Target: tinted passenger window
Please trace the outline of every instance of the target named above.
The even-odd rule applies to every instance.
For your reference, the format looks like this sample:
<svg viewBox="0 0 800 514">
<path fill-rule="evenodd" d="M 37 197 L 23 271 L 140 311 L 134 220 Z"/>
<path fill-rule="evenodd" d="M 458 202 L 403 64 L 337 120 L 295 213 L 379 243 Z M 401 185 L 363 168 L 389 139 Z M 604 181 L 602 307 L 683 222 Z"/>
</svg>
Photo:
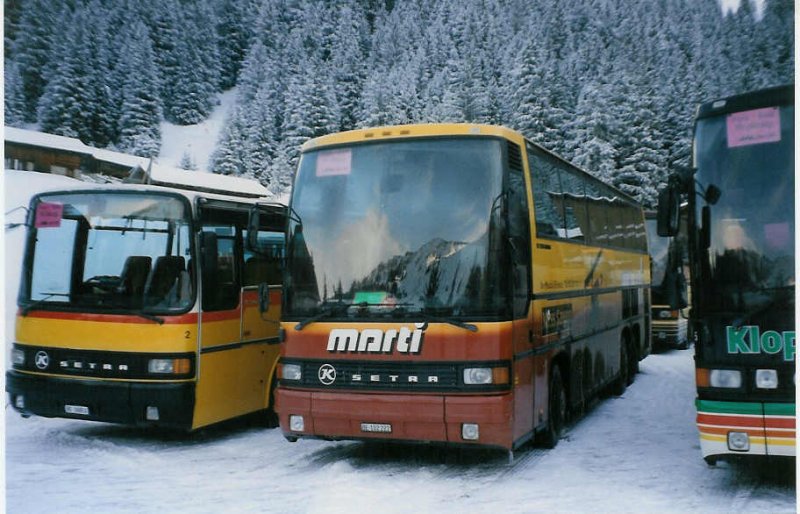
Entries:
<svg viewBox="0 0 800 514">
<path fill-rule="evenodd" d="M 235 226 L 214 224 L 203 226 L 203 232 L 212 234 L 204 237 L 204 244 L 209 247 L 203 250 L 202 276 L 203 306 L 204 310 L 228 310 L 236 308 L 239 302 L 238 256 L 240 255 L 241 241 L 240 237 Z"/>
<path fill-rule="evenodd" d="M 531 145 L 527 145 L 529 165 L 531 170 L 536 224 L 536 233 L 538 237 L 560 237 L 564 232 L 564 217 L 561 199 L 561 186 L 559 176 L 559 170 L 553 159 L 540 150 Z"/>
<path fill-rule="evenodd" d="M 588 222 L 586 209 L 585 186 L 585 177 L 577 172 L 569 168 L 564 165 L 565 169 L 562 170 L 561 177 L 564 203 L 565 225 L 565 238 L 575 241 L 585 241 L 586 235 L 588 231 Z"/>
</svg>

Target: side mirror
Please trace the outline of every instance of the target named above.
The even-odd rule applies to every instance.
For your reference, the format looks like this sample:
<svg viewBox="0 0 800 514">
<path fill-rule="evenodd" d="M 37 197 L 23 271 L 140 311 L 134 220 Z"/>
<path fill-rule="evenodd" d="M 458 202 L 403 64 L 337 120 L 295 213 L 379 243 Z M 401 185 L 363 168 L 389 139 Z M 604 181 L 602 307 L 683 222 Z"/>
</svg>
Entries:
<svg viewBox="0 0 800 514">
<path fill-rule="evenodd" d="M 265 313 L 269 310 L 270 306 L 269 287 L 267 283 L 260 283 L 258 286 L 258 294 L 259 310 L 261 314 Z"/>
<path fill-rule="evenodd" d="M 260 227 L 260 212 L 258 206 L 254 205 L 250 209 L 248 220 L 246 245 L 248 250 L 258 253 L 258 235 Z"/>
<path fill-rule="evenodd" d="M 660 237 L 671 237 L 678 234 L 679 228 L 680 192 L 676 187 L 670 184 L 659 193 L 657 213 L 657 232 Z"/>
</svg>

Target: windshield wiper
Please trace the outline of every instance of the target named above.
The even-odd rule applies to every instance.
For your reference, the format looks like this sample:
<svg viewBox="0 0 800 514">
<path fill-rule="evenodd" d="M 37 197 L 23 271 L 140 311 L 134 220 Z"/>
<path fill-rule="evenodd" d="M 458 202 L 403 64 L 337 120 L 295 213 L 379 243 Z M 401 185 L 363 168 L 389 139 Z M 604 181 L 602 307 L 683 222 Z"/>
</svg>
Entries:
<svg viewBox="0 0 800 514">
<path fill-rule="evenodd" d="M 295 325 L 295 330 L 299 331 L 301 330 L 310 324 L 335 314 L 342 310 L 346 311 L 353 304 L 340 303 L 342 304 L 333 304 L 323 309 L 316 314 L 309 317 L 301 321 Z"/>
<path fill-rule="evenodd" d="M 423 311 L 413 313 L 414 316 L 421 315 L 426 321 L 430 321 L 449 324 L 457 327 L 465 329 L 471 332 L 477 332 L 479 328 L 475 325 L 470 323 L 463 322 L 454 318 L 437 316 L 427 313 Z"/>
<path fill-rule="evenodd" d="M 348 303 L 334 304 L 326 308 L 314 315 L 301 321 L 295 325 L 295 330 L 301 330 L 308 325 L 317 321 L 341 312 L 345 312 L 351 308 L 366 309 L 373 307 L 399 307 L 391 312 L 393 313 L 400 309 L 403 309 L 403 306 L 412 304 L 400 303 L 371 303 L 364 301 L 365 302 L 354 303 Z"/>
<path fill-rule="evenodd" d="M 164 319 L 158 316 L 141 311 L 135 311 L 133 314 L 140 317 L 157 323 L 160 325 L 164 324 Z"/>
<path fill-rule="evenodd" d="M 70 297 L 69 293 L 63 293 L 54 292 L 50 293 L 46 293 L 44 297 L 32 302 L 24 307 L 20 310 L 22 317 L 27 316 L 30 311 L 35 309 L 39 306 L 46 302 L 51 298 L 55 296 L 61 296 Z"/>
<path fill-rule="evenodd" d="M 329 317 L 354 307 L 362 309 L 366 309 L 372 307 L 397 307 L 390 314 L 396 317 L 399 314 L 405 314 L 409 317 L 421 317 L 427 321 L 449 324 L 473 332 L 478 332 L 478 326 L 452 318 L 443 316 L 439 316 L 423 311 L 408 311 L 405 306 L 413 304 L 407 303 L 375 303 L 361 302 L 356 304 L 347 304 L 335 305 L 322 310 L 316 314 L 299 322 L 295 326 L 295 330 L 301 330 L 310 324 L 322 319 Z"/>
<path fill-rule="evenodd" d="M 442 316 L 438 316 L 430 313 L 423 310 L 411 312 L 406 310 L 407 309 L 401 307 L 392 312 L 394 314 L 403 313 L 407 313 L 408 317 L 414 317 L 419 316 L 423 318 L 427 321 L 450 324 L 457 327 L 465 329 L 471 332 L 477 332 L 478 328 L 476 325 L 458 320 L 450 317 Z"/>
</svg>

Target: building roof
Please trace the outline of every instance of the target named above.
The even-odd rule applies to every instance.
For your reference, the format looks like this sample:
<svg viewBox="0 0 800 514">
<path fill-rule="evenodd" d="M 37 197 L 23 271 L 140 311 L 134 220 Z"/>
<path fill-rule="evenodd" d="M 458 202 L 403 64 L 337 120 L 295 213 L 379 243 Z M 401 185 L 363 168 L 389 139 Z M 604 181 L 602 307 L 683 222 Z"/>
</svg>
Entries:
<svg viewBox="0 0 800 514">
<path fill-rule="evenodd" d="M 133 181 L 176 188 L 237 195 L 256 198 L 270 196 L 269 191 L 261 184 L 255 180 L 201 171 L 189 171 L 162 165 L 151 159 L 109 150 L 96 148 L 86 145 L 77 139 L 30 130 L 8 127 L 4 127 L 5 142 L 81 154 L 98 161 L 114 164 L 131 170 Z"/>
</svg>

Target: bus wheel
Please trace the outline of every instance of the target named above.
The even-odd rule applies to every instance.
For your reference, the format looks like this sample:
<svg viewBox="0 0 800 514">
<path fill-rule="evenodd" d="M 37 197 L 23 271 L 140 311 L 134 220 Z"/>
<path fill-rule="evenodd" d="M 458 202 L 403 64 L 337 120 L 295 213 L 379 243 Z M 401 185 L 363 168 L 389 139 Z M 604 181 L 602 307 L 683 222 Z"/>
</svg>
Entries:
<svg viewBox="0 0 800 514">
<path fill-rule="evenodd" d="M 634 381 L 637 374 L 639 370 L 639 365 L 638 352 L 634 349 L 634 345 L 632 343 L 629 348 L 627 348 L 628 361 L 627 378 L 627 385 L 631 385 Z"/>
<path fill-rule="evenodd" d="M 624 339 L 620 345 L 620 367 L 619 374 L 613 385 L 613 394 L 616 396 L 621 396 L 625 391 L 628 384 L 629 376 L 628 378 L 629 368 L 628 348 Z"/>
<path fill-rule="evenodd" d="M 266 428 L 277 428 L 279 425 L 279 418 L 275 408 L 275 390 L 277 382 L 273 376 L 270 388 L 269 397 L 269 408 L 263 412 L 263 423 Z"/>
<path fill-rule="evenodd" d="M 547 426 L 542 438 L 543 445 L 548 448 L 554 448 L 557 444 L 562 434 L 566 418 L 567 404 L 566 394 L 563 385 L 560 369 L 557 365 L 553 367 L 550 378 L 549 389 L 548 421 Z"/>
</svg>

